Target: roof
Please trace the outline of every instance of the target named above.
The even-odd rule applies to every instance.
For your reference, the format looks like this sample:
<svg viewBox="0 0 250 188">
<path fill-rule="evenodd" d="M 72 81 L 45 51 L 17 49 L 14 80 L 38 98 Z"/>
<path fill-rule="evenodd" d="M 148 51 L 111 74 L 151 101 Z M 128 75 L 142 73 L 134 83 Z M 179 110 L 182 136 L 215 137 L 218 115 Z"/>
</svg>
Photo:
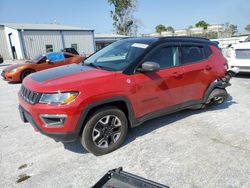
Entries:
<svg viewBox="0 0 250 188">
<path fill-rule="evenodd" d="M 95 38 L 128 38 L 129 36 L 122 35 L 113 33 L 108 34 L 104 33 L 96 33 L 95 36 Z"/>
<path fill-rule="evenodd" d="M 15 23 L 8 23 L 4 24 L 1 24 L 7 27 L 9 27 L 13 29 L 28 30 L 69 30 L 82 31 L 91 30 L 92 32 L 92 29 L 81 28 L 79 27 L 69 26 L 58 24 L 50 23 L 52 24 L 31 24 Z"/>
</svg>

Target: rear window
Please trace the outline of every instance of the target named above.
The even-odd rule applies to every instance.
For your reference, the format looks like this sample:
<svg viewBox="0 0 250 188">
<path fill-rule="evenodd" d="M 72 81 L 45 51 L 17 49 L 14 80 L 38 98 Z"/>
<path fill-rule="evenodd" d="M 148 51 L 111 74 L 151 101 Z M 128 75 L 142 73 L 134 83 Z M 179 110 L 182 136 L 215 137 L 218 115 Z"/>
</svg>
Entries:
<svg viewBox="0 0 250 188">
<path fill-rule="evenodd" d="M 198 62 L 204 59 L 206 59 L 205 50 L 204 52 L 204 47 L 196 46 L 184 46 L 180 48 L 181 50 L 181 63 L 183 64 L 187 64 L 195 62 Z"/>
</svg>

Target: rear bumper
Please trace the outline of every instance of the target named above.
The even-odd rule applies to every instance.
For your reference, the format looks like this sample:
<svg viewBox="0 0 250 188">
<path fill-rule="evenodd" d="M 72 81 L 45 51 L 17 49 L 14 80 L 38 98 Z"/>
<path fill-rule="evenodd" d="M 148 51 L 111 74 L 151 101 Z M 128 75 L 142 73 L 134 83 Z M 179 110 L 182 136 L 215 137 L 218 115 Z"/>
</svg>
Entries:
<svg viewBox="0 0 250 188">
<path fill-rule="evenodd" d="M 72 142 L 78 139 L 78 133 L 74 132 L 46 132 L 42 129 L 41 128 L 30 113 L 25 110 L 20 104 L 19 106 L 19 110 L 20 116 L 23 122 L 28 123 L 28 122 L 37 130 L 41 133 L 51 138 L 52 138 L 57 141 L 66 142 Z"/>
</svg>

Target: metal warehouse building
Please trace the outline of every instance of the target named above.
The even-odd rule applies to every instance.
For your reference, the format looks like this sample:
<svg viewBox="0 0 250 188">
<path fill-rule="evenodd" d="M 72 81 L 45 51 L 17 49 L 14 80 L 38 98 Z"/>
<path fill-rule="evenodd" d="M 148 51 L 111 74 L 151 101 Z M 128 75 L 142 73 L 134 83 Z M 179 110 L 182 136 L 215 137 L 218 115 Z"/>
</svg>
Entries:
<svg viewBox="0 0 250 188">
<path fill-rule="evenodd" d="M 80 53 L 84 53 L 88 55 L 92 54 L 95 50 L 94 34 L 94 30 L 62 25 L 58 24 L 13 24 L 0 24 L 0 54 L 6 59 L 29 59 L 33 58 L 39 54 L 54 51 L 58 51 L 66 47 L 72 47 L 76 49 Z"/>
</svg>

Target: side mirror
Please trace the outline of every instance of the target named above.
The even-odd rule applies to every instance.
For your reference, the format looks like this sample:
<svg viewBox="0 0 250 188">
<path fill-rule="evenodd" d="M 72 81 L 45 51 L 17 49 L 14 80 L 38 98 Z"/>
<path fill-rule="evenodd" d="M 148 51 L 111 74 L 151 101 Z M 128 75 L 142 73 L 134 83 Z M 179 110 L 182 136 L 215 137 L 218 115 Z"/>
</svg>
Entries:
<svg viewBox="0 0 250 188">
<path fill-rule="evenodd" d="M 154 72 L 159 70 L 160 69 L 160 65 L 158 63 L 149 61 L 147 61 L 143 63 L 141 67 L 142 68 L 138 68 L 137 71 L 144 73 L 149 72 Z"/>
<path fill-rule="evenodd" d="M 53 63 L 50 59 L 46 59 L 46 63 L 50 64 L 54 64 Z"/>
</svg>

